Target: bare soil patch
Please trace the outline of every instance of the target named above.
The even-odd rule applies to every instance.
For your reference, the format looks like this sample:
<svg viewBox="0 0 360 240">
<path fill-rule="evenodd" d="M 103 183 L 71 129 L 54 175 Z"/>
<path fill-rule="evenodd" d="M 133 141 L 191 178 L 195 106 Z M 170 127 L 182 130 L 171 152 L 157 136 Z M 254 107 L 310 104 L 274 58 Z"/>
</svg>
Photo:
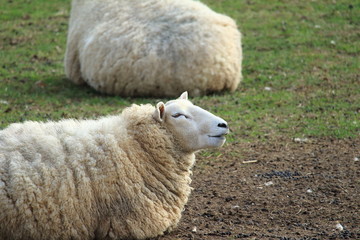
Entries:
<svg viewBox="0 0 360 240">
<path fill-rule="evenodd" d="M 348 239 L 360 239 L 360 160 L 360 138 L 343 140 L 327 139 L 310 139 L 305 142 L 298 142 L 287 139 L 277 139 L 268 142 L 244 143 L 227 144 L 222 150 L 223 154 L 217 157 L 204 157 L 198 156 L 194 172 L 192 185 L 194 189 L 184 212 L 179 226 L 172 232 L 157 239 L 162 240 L 176 239 L 180 240 L 197 239 L 277 239 L 285 240 Z"/>
</svg>

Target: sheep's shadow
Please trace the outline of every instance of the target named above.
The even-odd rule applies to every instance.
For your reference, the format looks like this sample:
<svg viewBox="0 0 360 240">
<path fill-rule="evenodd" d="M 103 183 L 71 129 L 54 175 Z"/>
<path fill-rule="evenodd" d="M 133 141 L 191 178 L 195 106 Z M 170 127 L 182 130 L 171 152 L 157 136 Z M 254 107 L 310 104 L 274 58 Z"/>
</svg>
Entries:
<svg viewBox="0 0 360 240">
<path fill-rule="evenodd" d="M 77 102 L 88 101 L 95 98 L 98 99 L 108 100 L 115 99 L 125 102 L 138 103 L 138 104 L 143 103 L 155 102 L 157 99 L 149 97 L 136 97 L 138 98 L 112 95 L 101 93 L 95 90 L 86 83 L 78 85 L 74 83 L 70 80 L 64 75 L 59 74 L 54 76 L 47 76 L 42 79 L 37 81 L 34 83 L 30 92 L 34 93 L 38 96 L 45 98 L 57 99 L 60 101 L 65 99 L 69 102 L 73 101 Z"/>
</svg>

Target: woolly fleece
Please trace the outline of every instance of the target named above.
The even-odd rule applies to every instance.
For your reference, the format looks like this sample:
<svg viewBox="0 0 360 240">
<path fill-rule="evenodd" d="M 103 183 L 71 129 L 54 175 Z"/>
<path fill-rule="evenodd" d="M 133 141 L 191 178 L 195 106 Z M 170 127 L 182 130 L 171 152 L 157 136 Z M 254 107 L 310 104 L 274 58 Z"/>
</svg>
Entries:
<svg viewBox="0 0 360 240">
<path fill-rule="evenodd" d="M 0 132 L 0 239 L 26 239 L 30 240 L 55 239 L 142 239 L 159 235 L 176 226 L 190 194 L 191 168 L 194 163 L 194 154 L 181 151 L 173 138 L 162 125 L 152 117 L 155 107 L 148 105 L 133 105 L 123 111 L 121 115 L 102 118 L 95 120 L 67 120 L 43 123 L 30 121 L 20 124 L 13 124 Z"/>
<path fill-rule="evenodd" d="M 73 0 L 70 20 L 65 59 L 65 70 L 67 77 L 77 84 L 86 83 L 98 91 L 104 93 L 125 96 L 137 96 L 172 97 L 177 96 L 187 89 L 191 95 L 196 96 L 227 90 L 234 91 L 237 87 L 242 78 L 241 70 L 242 58 L 241 35 L 234 20 L 224 15 L 216 13 L 202 3 L 190 0 Z"/>
</svg>

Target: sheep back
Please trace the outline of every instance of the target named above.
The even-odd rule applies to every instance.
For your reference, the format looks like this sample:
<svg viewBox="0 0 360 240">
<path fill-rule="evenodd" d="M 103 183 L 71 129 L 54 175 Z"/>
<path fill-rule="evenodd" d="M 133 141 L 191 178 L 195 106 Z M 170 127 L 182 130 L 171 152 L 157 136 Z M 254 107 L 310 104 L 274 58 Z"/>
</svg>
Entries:
<svg viewBox="0 0 360 240">
<path fill-rule="evenodd" d="M 200 2 L 189 0 L 172 0 L 96 1 L 90 1 L 74 0 L 71 13 L 65 62 L 65 70 L 68 78 L 77 83 L 86 83 L 98 91 L 109 94 L 114 94 L 124 96 L 161 96 L 174 97 L 186 90 L 191 94 L 196 96 L 224 90 L 235 91 L 242 77 L 241 72 L 242 55 L 241 42 L 241 35 L 237 28 L 235 21 L 224 15 L 216 13 Z"/>
<path fill-rule="evenodd" d="M 182 211 L 190 193 L 190 169 L 194 162 L 194 154 L 181 153 L 174 145 L 174 139 L 151 116 L 155 108 L 149 105 L 139 106 L 135 105 L 124 110 L 120 116 L 113 116 L 92 120 L 66 120 L 58 122 L 27 122 L 20 124 L 13 124 L 0 132 L 0 239 L 142 239 L 160 235 L 176 226 L 181 216 Z"/>
</svg>

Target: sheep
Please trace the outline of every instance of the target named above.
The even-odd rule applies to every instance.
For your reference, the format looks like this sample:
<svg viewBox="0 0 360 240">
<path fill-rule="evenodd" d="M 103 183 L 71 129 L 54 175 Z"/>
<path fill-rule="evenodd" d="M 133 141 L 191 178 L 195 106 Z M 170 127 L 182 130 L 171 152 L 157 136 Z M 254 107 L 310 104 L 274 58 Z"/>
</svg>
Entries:
<svg viewBox="0 0 360 240">
<path fill-rule="evenodd" d="M 134 97 L 175 97 L 187 89 L 194 97 L 227 90 L 235 91 L 242 78 L 241 68 L 242 58 L 241 35 L 234 20 L 229 17 L 215 12 L 199 1 L 187 0 L 94 0 L 90 1 L 80 0 L 73 0 L 70 16 L 64 65 L 67 78 L 78 85 L 86 83 L 99 92 L 107 94 Z"/>
<path fill-rule="evenodd" d="M 0 239 L 25 239 L 29 240 L 58 239 L 143 239 L 159 236 L 175 228 L 180 219 L 191 190 L 191 170 L 195 160 L 195 152 L 201 149 L 219 147 L 225 143 L 225 136 L 229 131 L 227 122 L 190 102 L 185 91 L 178 99 L 169 101 L 165 104 L 161 101 L 155 107 L 149 104 L 132 106 L 124 109 L 121 114 L 103 117 L 95 120 L 77 120 L 69 119 L 56 122 L 41 122 L 27 121 L 23 123 L 15 123 L 0 131 Z"/>
</svg>

